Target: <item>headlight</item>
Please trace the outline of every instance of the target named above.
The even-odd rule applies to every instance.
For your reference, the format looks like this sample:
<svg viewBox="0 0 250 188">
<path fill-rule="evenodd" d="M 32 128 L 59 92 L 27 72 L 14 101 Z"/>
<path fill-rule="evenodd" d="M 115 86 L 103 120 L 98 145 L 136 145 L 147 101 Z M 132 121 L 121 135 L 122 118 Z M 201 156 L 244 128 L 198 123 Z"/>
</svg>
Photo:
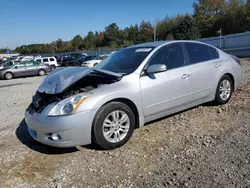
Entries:
<svg viewBox="0 0 250 188">
<path fill-rule="evenodd" d="M 86 98 L 88 98 L 88 96 L 81 95 L 77 95 L 63 100 L 56 104 L 51 110 L 48 115 L 49 116 L 57 116 L 70 115 L 75 113 L 77 109 Z"/>
</svg>

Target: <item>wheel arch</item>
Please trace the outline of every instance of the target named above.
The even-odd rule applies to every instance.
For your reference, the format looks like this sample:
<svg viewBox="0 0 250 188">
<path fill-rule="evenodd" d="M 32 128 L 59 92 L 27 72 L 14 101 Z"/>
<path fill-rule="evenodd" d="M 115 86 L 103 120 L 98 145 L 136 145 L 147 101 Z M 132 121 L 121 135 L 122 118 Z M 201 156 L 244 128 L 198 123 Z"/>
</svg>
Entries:
<svg viewBox="0 0 250 188">
<path fill-rule="evenodd" d="M 37 72 L 39 75 L 39 71 L 41 71 L 41 70 L 45 72 L 46 75 L 47 71 L 43 68 L 39 68 Z"/>
<path fill-rule="evenodd" d="M 135 122 L 136 120 L 135 124 L 136 122 L 135 128 L 139 128 L 140 127 L 140 123 L 139 112 L 135 104 L 132 100 L 125 98 L 116 98 L 111 100 L 110 100 L 106 102 L 106 103 L 101 106 L 103 106 L 111 102 L 120 102 L 126 104 L 132 111 L 135 117 Z"/>
<path fill-rule="evenodd" d="M 232 81 L 233 85 L 232 88 L 233 86 L 233 91 L 235 91 L 235 81 L 234 76 L 230 73 L 226 73 L 223 75 L 221 76 L 227 75 L 225 76 L 229 76 Z"/>
<path fill-rule="evenodd" d="M 5 79 L 5 75 L 8 73 L 12 74 L 13 78 L 15 77 L 14 73 L 10 71 L 8 71 L 4 73 L 4 77 Z"/>
</svg>

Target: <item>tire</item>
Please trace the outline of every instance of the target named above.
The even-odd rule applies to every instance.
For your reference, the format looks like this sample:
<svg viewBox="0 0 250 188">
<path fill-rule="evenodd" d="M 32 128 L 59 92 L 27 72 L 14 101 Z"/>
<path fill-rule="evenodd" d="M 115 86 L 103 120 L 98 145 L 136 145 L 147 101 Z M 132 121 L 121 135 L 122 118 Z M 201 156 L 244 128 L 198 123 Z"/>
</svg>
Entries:
<svg viewBox="0 0 250 188">
<path fill-rule="evenodd" d="M 225 75 L 223 76 L 222 76 L 218 84 L 216 91 L 215 100 L 215 104 L 220 105 L 222 105 L 228 103 L 231 98 L 233 91 L 233 84 L 232 80 L 229 76 Z M 224 93 L 224 98 L 223 96 Z"/>
<path fill-rule="evenodd" d="M 9 80 L 13 79 L 14 76 L 13 75 L 11 72 L 8 72 L 4 74 L 4 78 L 7 80 Z"/>
<path fill-rule="evenodd" d="M 117 148 L 125 144 L 130 138 L 131 137 L 135 127 L 135 119 L 134 115 L 132 111 L 126 104 L 119 102 L 111 102 L 101 107 L 96 114 L 93 122 L 92 133 L 93 142 L 103 149 L 109 150 L 112 149 Z M 126 118 L 126 121 L 120 124 L 112 124 L 112 122 L 115 122 L 114 114 L 118 115 L 118 121 L 124 121 Z M 111 127 L 105 127 L 104 122 L 106 122 L 106 126 L 107 125 Z M 118 136 L 118 132 L 120 136 L 119 138 Z M 104 134 L 106 133 L 106 137 Z"/>
<path fill-rule="evenodd" d="M 44 76 L 46 73 L 46 71 L 42 69 L 41 68 L 38 72 L 39 77 L 40 76 Z"/>
</svg>

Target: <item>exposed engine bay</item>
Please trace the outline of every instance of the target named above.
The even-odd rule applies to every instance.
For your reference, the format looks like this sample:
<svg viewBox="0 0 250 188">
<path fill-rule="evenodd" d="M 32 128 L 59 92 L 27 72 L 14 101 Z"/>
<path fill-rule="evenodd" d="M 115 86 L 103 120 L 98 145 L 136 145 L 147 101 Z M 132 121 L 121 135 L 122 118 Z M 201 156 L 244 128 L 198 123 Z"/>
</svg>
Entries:
<svg viewBox="0 0 250 188">
<path fill-rule="evenodd" d="M 52 103 L 61 101 L 62 100 L 71 96 L 78 94 L 78 93 L 89 92 L 100 87 L 114 83 L 122 79 L 119 77 L 96 71 L 93 71 L 88 74 L 82 78 L 68 86 L 61 92 L 59 93 L 51 94 L 44 92 L 40 92 L 39 89 L 33 97 L 31 106 L 36 112 L 40 112 L 41 111 L 47 106 Z"/>
</svg>

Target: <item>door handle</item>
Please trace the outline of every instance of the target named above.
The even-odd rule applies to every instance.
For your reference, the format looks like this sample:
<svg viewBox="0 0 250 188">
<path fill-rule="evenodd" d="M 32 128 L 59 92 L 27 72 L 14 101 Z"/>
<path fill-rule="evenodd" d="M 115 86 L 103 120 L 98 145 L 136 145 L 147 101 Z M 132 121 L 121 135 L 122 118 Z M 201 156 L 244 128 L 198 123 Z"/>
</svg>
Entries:
<svg viewBox="0 0 250 188">
<path fill-rule="evenodd" d="M 188 79 L 190 76 L 190 74 L 183 74 L 181 78 L 182 79 Z"/>
<path fill-rule="evenodd" d="M 217 64 L 216 63 L 215 68 L 219 68 L 223 65 L 220 64 Z"/>
</svg>

